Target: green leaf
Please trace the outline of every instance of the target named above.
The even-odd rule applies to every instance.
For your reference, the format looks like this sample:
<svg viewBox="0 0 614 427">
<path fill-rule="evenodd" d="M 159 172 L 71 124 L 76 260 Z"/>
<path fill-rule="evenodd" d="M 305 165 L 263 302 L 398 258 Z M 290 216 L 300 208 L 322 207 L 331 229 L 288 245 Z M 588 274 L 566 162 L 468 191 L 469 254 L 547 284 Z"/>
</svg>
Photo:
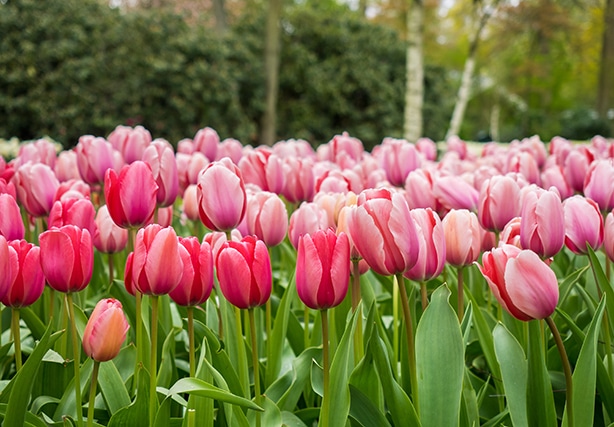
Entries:
<svg viewBox="0 0 614 427">
<path fill-rule="evenodd" d="M 164 341 L 162 349 L 159 369 L 158 367 L 157 385 L 166 388 L 170 386 L 174 378 L 177 378 L 175 358 L 175 337 L 182 329 L 172 328 Z"/>
<path fill-rule="evenodd" d="M 602 291 L 604 291 L 607 296 L 607 310 L 610 314 L 608 317 L 609 322 L 611 327 L 614 328 L 614 316 L 611 314 L 614 314 L 614 291 L 602 268 L 598 258 L 593 250 L 590 246 L 587 246 L 589 260 L 598 285 Z"/>
<path fill-rule="evenodd" d="M 282 416 L 279 408 L 275 405 L 276 404 L 264 395 L 263 404 L 264 412 L 261 416 L 261 425 L 269 427 L 282 427 Z M 256 412 L 251 411 L 248 418 L 251 426 L 256 425 L 255 420 L 256 416 Z"/>
<path fill-rule="evenodd" d="M 493 334 L 495 350 L 501 369 L 504 388 L 510 415 L 513 425 L 524 426 L 528 425 L 526 393 L 527 393 L 527 377 L 528 373 L 527 362 L 524 351 L 516 339 L 507 329 L 503 324 L 499 323 L 494 329 Z"/>
<path fill-rule="evenodd" d="M 30 330 L 32 334 L 35 339 L 40 340 L 46 330 L 45 325 L 34 312 L 30 307 L 25 307 L 20 309 L 20 316 L 24 321 Z"/>
<path fill-rule="evenodd" d="M 265 378 L 265 387 L 273 383 L 278 377 L 281 369 L 282 357 L 288 325 L 288 321 L 290 310 L 290 302 L 292 298 L 291 292 L 296 292 L 296 286 L 288 286 L 285 291 L 277 310 L 272 331 L 271 336 L 266 338 L 271 340 L 268 348 L 270 352 L 267 359 Z"/>
<path fill-rule="evenodd" d="M 573 405 L 574 425 L 579 426 L 588 426 L 593 425 L 597 366 L 597 350 L 598 338 L 606 303 L 607 296 L 604 295 L 597 309 L 589 327 L 572 375 L 573 389 Z M 567 426 L 567 404 L 563 418 L 563 426 Z"/>
<path fill-rule="evenodd" d="M 47 424 L 42 420 L 30 412 L 26 412 L 24 421 L 23 426 L 26 427 L 47 427 Z M 7 411 L 7 404 L 2 403 L 0 406 L 0 419 L 5 419 Z M 8 425 L 9 424 L 3 424 Z"/>
<path fill-rule="evenodd" d="M 350 417 L 362 427 L 390 427 L 390 424 L 380 410 L 375 406 L 370 398 L 359 389 L 350 384 L 351 405 L 350 408 Z"/>
<path fill-rule="evenodd" d="M 197 378 L 183 378 L 178 381 L 169 389 L 165 400 L 174 395 L 180 395 L 184 393 L 205 397 L 232 404 L 254 410 L 263 411 L 263 409 L 252 401 L 236 395 L 207 383 Z"/>
<path fill-rule="evenodd" d="M 118 370 L 113 362 L 101 362 L 98 377 L 98 385 L 101 391 L 103 398 L 110 413 L 112 415 L 121 409 L 130 405 L 131 403 L 130 397 Z"/>
<path fill-rule="evenodd" d="M 121 409 L 114 414 L 109 421 L 108 427 L 149 427 L 149 414 L 148 409 L 149 405 L 148 401 L 149 397 L 149 373 L 142 366 L 138 368 L 138 380 L 136 398 L 130 405 Z"/>
<path fill-rule="evenodd" d="M 418 377 L 419 405 L 420 418 L 423 426 L 450 426 L 458 424 L 459 418 L 464 368 L 464 346 L 458 319 L 448 300 L 450 293 L 446 286 L 442 285 L 432 294 L 431 302 L 425 311 L 418 325 L 416 332 L 416 368 Z"/>
<path fill-rule="evenodd" d="M 71 380 L 66 388 L 58 405 L 54 413 L 53 419 L 57 421 L 61 419 L 66 415 L 76 417 L 77 406 L 75 396 L 74 376 Z M 81 390 L 85 390 L 91 376 L 91 373 L 93 369 L 93 360 L 88 358 L 81 366 L 80 371 L 80 380 Z M 67 369 L 73 370 L 72 364 L 74 361 L 67 364 Z M 79 408 L 83 408 L 81 406 L 82 402 L 79 402 Z"/>
<path fill-rule="evenodd" d="M 210 399 L 199 397 L 200 396 L 190 395 L 188 401 L 188 409 L 194 409 L 197 415 L 196 420 L 196 426 L 201 427 L 212 427 L 214 419 L 214 402 Z M 213 377 L 206 363 L 207 357 L 211 357 L 206 338 L 205 337 L 201 346 L 200 357 L 196 370 L 195 377 L 212 384 Z M 185 418 L 183 425 L 187 427 L 187 421 Z"/>
<path fill-rule="evenodd" d="M 528 322 L 529 336 L 528 361 L 527 413 L 530 426 L 547 427 L 556 427 L 557 423 L 551 383 L 545 363 L 545 356 L 543 346 L 542 328 L 539 320 L 533 320 Z"/>
</svg>

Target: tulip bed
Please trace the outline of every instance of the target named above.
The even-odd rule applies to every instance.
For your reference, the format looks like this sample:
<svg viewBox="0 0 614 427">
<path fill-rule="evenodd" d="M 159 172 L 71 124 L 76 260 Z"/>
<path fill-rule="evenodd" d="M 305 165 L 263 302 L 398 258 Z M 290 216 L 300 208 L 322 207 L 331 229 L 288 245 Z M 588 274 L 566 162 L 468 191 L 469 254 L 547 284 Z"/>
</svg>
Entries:
<svg viewBox="0 0 614 427">
<path fill-rule="evenodd" d="M 477 153 L 456 137 L 439 146 L 426 138 L 414 142 L 388 138 L 368 153 L 359 140 L 343 133 L 315 150 L 303 140 L 280 141 L 272 147 L 244 147 L 234 139 L 221 140 L 209 127 L 173 146 L 141 127 L 119 126 L 107 137 L 82 136 L 74 149 L 59 151 L 46 139 L 23 143 L 15 159 L 0 159 L 0 321 L 0 416 L 5 426 L 366 426 L 609 426 L 614 420 L 614 298 L 610 265 L 614 255 L 614 141 L 598 137 L 580 144 L 557 137 L 545 144 L 537 136 L 507 144 L 485 143 Z"/>
</svg>

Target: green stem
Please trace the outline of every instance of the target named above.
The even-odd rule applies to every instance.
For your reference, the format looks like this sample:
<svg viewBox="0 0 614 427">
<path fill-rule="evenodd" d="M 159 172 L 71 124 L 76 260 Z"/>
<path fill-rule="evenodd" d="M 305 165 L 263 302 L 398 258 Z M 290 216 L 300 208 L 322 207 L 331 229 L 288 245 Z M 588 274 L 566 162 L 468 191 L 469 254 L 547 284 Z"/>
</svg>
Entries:
<svg viewBox="0 0 614 427">
<path fill-rule="evenodd" d="M 196 425 L 196 410 L 192 408 L 191 408 L 187 410 L 187 426 L 190 427 L 195 427 Z"/>
<path fill-rule="evenodd" d="M 322 405 L 320 411 L 320 425 L 323 427 L 329 427 L 330 398 L 329 387 L 329 337 L 328 314 L 326 309 L 321 310 L 322 337 L 323 353 L 323 396 Z"/>
<path fill-rule="evenodd" d="M 393 348 L 394 362 L 393 371 L 398 378 L 399 347 L 399 281 L 399 276 L 402 278 L 402 275 L 394 276 L 393 281 L 393 293 L 392 297 L 393 311 Z"/>
<path fill-rule="evenodd" d="M 545 320 L 551 330 L 561 358 L 566 382 L 566 405 L 567 411 L 568 427 L 574 427 L 573 404 L 573 392 L 572 371 L 562 339 L 554 321 L 550 317 L 546 317 Z"/>
<path fill-rule="evenodd" d="M 269 298 L 265 305 L 265 317 L 266 339 L 266 345 L 267 355 L 272 353 L 271 352 L 272 326 L 272 314 L 271 299 Z"/>
<path fill-rule="evenodd" d="M 158 312 L 158 295 L 150 295 L 151 309 L 151 323 L 150 327 L 151 335 L 150 374 L 150 394 L 149 405 L 150 425 L 153 425 L 155 420 L 155 415 L 157 411 L 157 392 L 156 388 L 157 384 L 157 334 Z"/>
<path fill-rule="evenodd" d="M 428 298 L 427 287 L 425 282 L 421 282 L 420 284 L 421 298 L 422 310 L 424 311 L 428 305 Z"/>
<path fill-rule="evenodd" d="M 66 303 L 68 310 L 71 326 L 72 344 L 73 348 L 74 370 L 75 399 L 76 401 L 77 423 L 79 427 L 83 426 L 82 401 L 81 395 L 80 372 L 80 353 L 79 338 L 77 332 L 72 293 L 66 293 Z"/>
<path fill-rule="evenodd" d="M 94 360 L 94 364 L 92 373 L 90 386 L 89 399 L 87 419 L 87 427 L 92 427 L 93 425 L 94 413 L 95 401 L 97 386 L 97 381 L 99 370 L 100 362 Z"/>
<path fill-rule="evenodd" d="M 464 280 L 463 273 L 464 267 L 457 267 L 457 311 L 459 322 L 462 322 L 464 314 Z"/>
<path fill-rule="evenodd" d="M 353 313 L 356 311 L 361 300 L 360 278 L 359 265 L 359 260 L 352 260 L 351 292 L 351 300 Z M 357 323 L 354 335 L 354 360 L 356 366 L 363 357 L 364 353 L 362 320 L 362 313 L 359 313 L 357 317 Z"/>
<path fill-rule="evenodd" d="M 261 396 L 260 385 L 259 360 L 258 356 L 256 330 L 256 326 L 254 312 L 254 308 L 249 308 L 248 310 L 250 327 L 251 343 L 254 384 L 254 390 L 255 400 L 256 404 L 260 405 Z M 260 412 L 256 412 L 256 427 L 261 427 L 261 421 Z"/>
<path fill-rule="evenodd" d="M 304 306 L 304 347 L 307 348 L 310 346 L 310 336 L 309 332 L 310 314 L 308 306 Z"/>
<path fill-rule="evenodd" d="M 194 322 L 194 316 L 193 311 L 195 307 L 189 306 L 187 307 L 188 323 L 189 351 L 189 361 L 190 377 L 195 377 L 195 355 Z"/>
<path fill-rule="evenodd" d="M 109 252 L 108 257 L 109 277 L 109 283 L 111 283 L 112 285 L 114 278 L 114 254 Z"/>
<path fill-rule="evenodd" d="M 49 304 L 49 317 L 50 319 L 53 318 L 54 314 L 55 298 L 55 290 L 49 287 L 49 295 L 50 299 Z"/>
<path fill-rule="evenodd" d="M 136 334 L 136 354 L 134 374 L 134 378 L 132 386 L 133 392 L 136 392 L 138 382 L 138 378 L 139 368 L 143 361 L 142 355 L 143 349 L 143 338 L 142 311 L 142 294 L 137 290 L 135 290 L 136 309 L 135 310 Z"/>
<path fill-rule="evenodd" d="M 20 325 L 19 327 L 20 319 L 20 314 L 18 308 L 12 308 L 12 320 L 11 324 L 13 336 L 14 344 L 15 358 L 16 372 L 19 372 L 22 366 L 22 359 L 20 337 Z"/>
<path fill-rule="evenodd" d="M 397 276 L 399 287 L 406 333 L 410 373 L 411 389 L 412 400 L 417 414 L 419 415 L 418 381 L 417 381 L 414 338 L 413 325 L 410 309 L 409 301 L 406 288 L 403 280 L 403 276 L 400 272 Z"/>
<path fill-rule="evenodd" d="M 239 361 L 238 372 L 239 377 L 241 384 L 243 388 L 243 396 L 249 396 L 249 379 L 247 367 L 246 351 L 245 347 L 245 343 L 243 339 L 243 332 L 241 310 L 238 308 L 233 306 L 235 313 L 236 337 L 236 342 Z"/>
</svg>

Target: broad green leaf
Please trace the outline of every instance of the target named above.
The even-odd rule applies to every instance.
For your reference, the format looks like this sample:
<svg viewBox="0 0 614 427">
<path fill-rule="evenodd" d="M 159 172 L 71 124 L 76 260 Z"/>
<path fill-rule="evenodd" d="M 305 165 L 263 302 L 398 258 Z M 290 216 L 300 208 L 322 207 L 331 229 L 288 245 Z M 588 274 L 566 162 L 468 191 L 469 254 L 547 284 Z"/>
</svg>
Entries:
<svg viewBox="0 0 614 427">
<path fill-rule="evenodd" d="M 431 302 L 425 311 L 418 325 L 416 332 L 416 367 L 418 378 L 419 414 L 423 426 L 449 426 L 458 425 L 464 368 L 464 346 L 458 319 L 448 300 L 450 293 L 446 286 L 442 285 L 432 294 Z"/>
<path fill-rule="evenodd" d="M 283 425 L 287 427 L 307 427 L 305 423 L 302 420 L 292 413 L 287 411 L 282 411 L 281 413 Z"/>
<path fill-rule="evenodd" d="M 129 394 L 119 373 L 119 372 L 113 362 L 102 362 L 100 365 L 98 377 L 98 386 L 101 392 L 107 407 L 111 415 L 115 414 L 119 410 L 130 405 L 131 402 Z"/>
<path fill-rule="evenodd" d="M 160 355 L 160 364 L 158 370 L 157 385 L 165 388 L 169 387 L 173 380 L 177 378 L 175 358 L 175 337 L 182 329 L 172 328 L 166 338 L 162 347 L 162 351 Z"/>
<path fill-rule="evenodd" d="M 262 403 L 264 409 L 264 413 L 252 411 L 248 414 L 248 420 L 252 426 L 255 425 L 256 414 L 260 415 L 261 419 L 261 425 L 268 427 L 282 427 L 282 416 L 279 408 L 275 405 L 276 404 L 264 395 Z"/>
<path fill-rule="evenodd" d="M 588 426 L 593 425 L 597 366 L 597 350 L 598 338 L 606 303 L 607 296 L 604 295 L 596 311 L 588 330 L 574 369 L 572 378 L 573 386 L 573 408 L 574 426 L 580 426 L 584 425 Z M 566 404 L 565 412 L 563 418 L 563 427 L 567 426 L 567 414 L 568 408 Z"/>
<path fill-rule="evenodd" d="M 551 383 L 545 363 L 545 358 L 543 344 L 542 328 L 538 320 L 528 321 L 529 332 L 528 363 L 527 413 L 529 422 L 529 426 L 542 427 L 556 427 L 557 423 Z"/>
<path fill-rule="evenodd" d="M 350 385 L 352 386 L 369 400 L 371 406 L 381 412 L 383 411 L 384 404 L 382 387 L 376 370 L 371 349 L 368 347 L 363 357 L 350 376 Z M 353 400 L 351 405 L 354 405 Z"/>
<path fill-rule="evenodd" d="M 30 412 L 25 412 L 25 418 L 23 424 L 24 427 L 47 427 L 47 424 L 41 419 L 32 413 Z M 7 413 L 7 404 L 2 403 L 0 406 L 0 420 L 4 420 Z M 7 424 L 2 424 L 8 426 L 8 422 Z"/>
<path fill-rule="evenodd" d="M 504 388 L 510 415 L 513 425 L 524 426 L 528 425 L 526 393 L 527 393 L 527 377 L 528 373 L 527 362 L 524 351 L 516 339 L 507 329 L 503 324 L 499 323 L 494 329 L 493 334 L 495 350 L 501 369 Z"/>
<path fill-rule="evenodd" d="M 135 400 L 128 406 L 121 409 L 114 414 L 109 421 L 108 427 L 149 427 L 149 414 L 148 409 L 149 405 L 148 401 L 149 397 L 149 374 L 146 369 L 139 367 L 139 371 L 137 376 L 138 380 L 137 391 Z"/>
<path fill-rule="evenodd" d="M 269 346 L 268 344 L 269 353 L 267 356 L 265 379 L 264 385 L 266 387 L 273 383 L 278 377 L 281 369 L 282 356 L 287 332 L 288 320 L 290 309 L 291 293 L 296 291 L 296 286 L 288 286 L 285 291 L 278 308 L 276 314 L 271 337 L 266 338 L 271 341 Z"/>
<path fill-rule="evenodd" d="M 190 395 L 188 401 L 188 409 L 193 409 L 196 414 L 194 427 L 212 427 L 214 419 L 214 409 L 213 400 L 193 395 Z M 211 357 L 206 338 L 205 338 L 201 346 L 200 356 L 195 375 L 195 377 L 212 384 L 213 376 L 205 362 L 207 357 Z M 187 427 L 187 417 L 184 421 L 183 426 Z"/>
<path fill-rule="evenodd" d="M 611 314 L 607 317 L 611 327 L 611 329 L 614 328 L 614 289 L 607 278 L 602 268 L 598 258 L 592 248 L 588 245 L 588 255 L 591 266 L 599 287 L 607 296 L 607 311 Z"/>
<path fill-rule="evenodd" d="M 30 307 L 25 307 L 20 309 L 20 316 L 24 321 L 30 330 L 32 334 L 35 339 L 40 340 L 46 330 L 45 324 L 43 322 L 34 312 Z"/>
<path fill-rule="evenodd" d="M 58 421 L 60 420 L 65 416 L 69 415 L 76 418 L 77 405 L 75 398 L 75 392 L 74 377 L 72 377 L 64 392 L 60 401 L 54 413 L 53 420 Z M 93 368 L 93 360 L 89 358 L 81 365 L 80 372 L 80 383 L 82 391 L 86 390 L 86 387 L 89 382 Z M 74 369 L 72 365 L 74 361 L 67 365 L 67 367 L 70 371 L 72 373 Z M 81 406 L 82 402 L 80 402 L 79 408 L 83 408 Z"/>
<path fill-rule="evenodd" d="M 250 400 L 244 398 L 233 394 L 220 388 L 211 385 L 197 378 L 183 378 L 178 381 L 169 389 L 165 400 L 174 395 L 179 395 L 186 393 L 210 398 L 240 406 L 254 410 L 263 411 L 263 409 Z"/>
<path fill-rule="evenodd" d="M 379 409 L 379 408 L 374 405 L 372 400 L 365 394 L 362 391 L 350 384 L 351 405 L 350 408 L 350 417 L 359 425 L 363 427 L 384 427 L 391 425 Z"/>
</svg>

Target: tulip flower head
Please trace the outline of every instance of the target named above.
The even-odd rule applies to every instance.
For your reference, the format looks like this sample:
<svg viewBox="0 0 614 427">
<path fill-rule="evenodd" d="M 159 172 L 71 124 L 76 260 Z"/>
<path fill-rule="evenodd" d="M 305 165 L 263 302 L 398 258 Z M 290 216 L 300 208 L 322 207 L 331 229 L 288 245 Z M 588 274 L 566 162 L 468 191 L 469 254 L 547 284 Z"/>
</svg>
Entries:
<svg viewBox="0 0 614 427">
<path fill-rule="evenodd" d="M 110 216 L 107 205 L 104 205 L 99 208 L 95 218 L 96 226 L 96 231 L 93 240 L 94 245 L 99 252 L 106 253 L 116 253 L 121 251 L 126 247 L 128 239 L 128 230 L 117 226 Z"/>
<path fill-rule="evenodd" d="M 83 333 L 83 349 L 87 355 L 97 362 L 109 361 L 117 356 L 124 342 L 129 326 L 122 308 L 122 304 L 117 300 L 109 297 L 98 302 L 91 315 L 87 323 Z"/>
<path fill-rule="evenodd" d="M 530 249 L 537 253 L 541 258 L 549 258 L 555 255 L 562 249 L 565 238 L 565 221 L 562 203 L 556 190 L 552 191 L 537 190 L 529 192 L 525 195 L 522 211 L 520 225 L 520 239 L 522 247 L 526 249 Z"/>
<path fill-rule="evenodd" d="M 23 239 L 25 235 L 25 229 L 20 210 L 16 200 L 12 195 L 4 193 L 5 194 L 0 194 L 0 212 L 3 212 L 0 216 L 0 235 L 4 236 L 7 240 L 16 240 Z"/>
<path fill-rule="evenodd" d="M 10 253 L 6 262 L 10 263 L 13 270 L 8 277 L 14 277 L 4 296 L 0 298 L 4 305 L 15 308 L 25 307 L 30 305 L 37 301 L 42 294 L 44 289 L 45 279 L 40 262 L 40 248 L 24 240 L 14 240 L 8 243 L 4 239 L 0 245 L 8 245 L 8 249 Z"/>
<path fill-rule="evenodd" d="M 405 272 L 404 276 L 412 280 L 423 282 L 438 276 L 442 273 L 446 259 L 446 243 L 444 234 L 443 225 L 438 215 L 431 208 L 425 209 L 417 209 L 410 211 L 411 215 L 415 222 L 418 233 L 419 247 L 417 263 L 411 268 Z"/>
<path fill-rule="evenodd" d="M 483 230 L 480 225 L 476 214 L 467 210 L 462 209 L 458 210 L 452 210 L 446 214 L 442 221 L 446 243 L 446 261 L 452 265 L 457 267 L 469 265 L 476 261 L 480 254 L 482 246 Z"/>
<path fill-rule="evenodd" d="M 599 249 L 603 243 L 604 235 L 604 229 L 603 218 L 597 203 L 591 199 L 578 195 L 566 199 L 563 203 L 565 226 L 565 245 L 573 252 L 577 254 L 586 254 L 588 245 L 594 250 Z"/>
<path fill-rule="evenodd" d="M 200 243 L 197 237 L 191 237 L 183 238 L 179 238 L 181 256 L 183 261 L 183 274 L 178 286 L 170 292 L 170 297 L 178 304 L 184 306 L 193 306 L 201 304 L 208 299 L 212 290 L 214 278 L 214 267 L 212 250 L 210 245 L 206 242 Z"/>
</svg>

